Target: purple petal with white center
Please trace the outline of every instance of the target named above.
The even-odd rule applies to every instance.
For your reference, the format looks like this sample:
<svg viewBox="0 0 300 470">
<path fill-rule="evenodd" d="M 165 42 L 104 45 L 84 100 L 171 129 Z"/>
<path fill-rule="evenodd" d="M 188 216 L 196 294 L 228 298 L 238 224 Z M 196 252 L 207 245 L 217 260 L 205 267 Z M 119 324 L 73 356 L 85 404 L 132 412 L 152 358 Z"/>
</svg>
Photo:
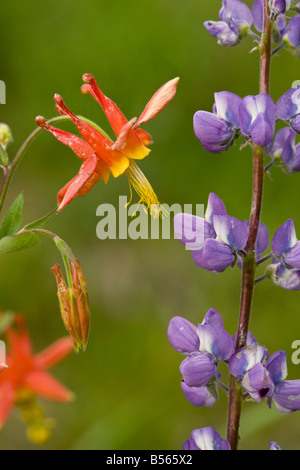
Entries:
<svg viewBox="0 0 300 470">
<path fill-rule="evenodd" d="M 283 258 L 285 263 L 289 266 L 293 267 L 294 268 L 300 268 L 300 241 L 298 241 L 295 245 L 283 254 Z"/>
<path fill-rule="evenodd" d="M 184 381 L 181 381 L 181 388 L 185 396 L 190 403 L 195 406 L 202 407 L 202 406 L 207 407 L 212 407 L 215 403 L 217 399 L 217 395 L 211 393 L 209 389 L 206 385 L 199 387 L 190 387 L 186 385 Z"/>
<path fill-rule="evenodd" d="M 231 373 L 234 377 L 243 377 L 245 373 L 255 366 L 258 362 L 264 364 L 266 361 L 268 356 L 268 352 L 264 346 L 259 344 L 255 342 L 237 351 L 233 354 L 229 360 L 229 369 Z"/>
<path fill-rule="evenodd" d="M 191 249 L 201 249 L 204 243 L 205 239 L 207 239 L 214 236 L 214 231 L 209 224 L 204 218 L 198 217 L 191 214 L 185 213 L 180 213 L 175 215 L 173 221 L 174 227 L 174 231 L 177 239 L 183 244 L 187 247 Z"/>
<path fill-rule="evenodd" d="M 280 97 L 276 104 L 276 113 L 278 118 L 286 121 L 296 116 L 300 111 L 300 86 L 290 89 Z"/>
<path fill-rule="evenodd" d="M 232 248 L 236 250 L 240 250 L 244 248 L 247 242 L 248 238 L 248 230 L 243 222 L 231 216 L 223 215 L 219 216 L 215 214 L 212 219 L 213 221 L 213 225 L 216 235 L 216 240 L 220 241 L 228 245 Z"/>
<path fill-rule="evenodd" d="M 207 384 L 212 377 L 216 374 L 217 370 L 215 360 L 212 355 L 208 353 L 198 352 L 193 352 L 186 358 L 182 362 L 180 366 L 180 371 L 183 377 L 184 382 L 191 387 L 198 387 Z"/>
<path fill-rule="evenodd" d="M 242 134 L 247 137 L 251 137 L 256 144 L 260 146 L 267 146 L 272 140 L 275 128 L 276 111 L 274 103 L 271 97 L 266 94 L 260 94 L 256 96 L 249 95 L 244 98 L 243 99 L 239 109 L 239 114 L 241 130 Z"/>
<path fill-rule="evenodd" d="M 238 0 L 223 0 L 222 7 L 219 14 L 220 19 L 229 23 L 232 18 L 237 25 L 239 31 L 243 26 L 248 25 L 249 27 L 252 25 L 253 19 L 252 14 L 248 6 L 242 2 Z"/>
<path fill-rule="evenodd" d="M 233 351 L 233 343 L 231 335 L 222 328 L 207 324 L 205 325 L 198 325 L 198 334 L 200 342 L 200 346 L 199 350 L 202 352 L 207 352 L 211 354 L 218 359 L 225 361 L 232 355 Z"/>
<path fill-rule="evenodd" d="M 286 379 L 287 375 L 287 365 L 286 352 L 284 351 L 279 351 L 270 356 L 266 365 L 266 369 L 267 369 L 272 380 L 275 385 L 280 382 Z"/>
<path fill-rule="evenodd" d="M 242 381 L 242 385 L 245 389 L 255 401 L 260 402 L 263 398 L 272 396 L 274 391 L 274 385 L 270 377 L 268 372 L 265 368 L 261 363 L 258 363 L 246 373 Z"/>
<path fill-rule="evenodd" d="M 223 328 L 223 320 L 221 315 L 219 312 L 212 308 L 210 308 L 207 312 L 205 316 L 203 322 L 202 320 L 202 325 L 208 325 L 208 324 L 212 326 Z"/>
<path fill-rule="evenodd" d="M 234 262 L 235 258 L 230 247 L 222 242 L 217 241 L 212 239 L 209 239 L 204 243 L 201 256 L 202 268 L 215 272 L 222 272 Z M 197 252 L 193 252 L 192 254 L 195 261 L 194 253 Z"/>
<path fill-rule="evenodd" d="M 219 45 L 231 47 L 234 46 L 240 42 L 237 29 L 233 28 L 227 23 L 223 21 L 205 21 L 203 24 L 206 29 L 212 36 L 216 38 Z"/>
<path fill-rule="evenodd" d="M 297 16 L 292 17 L 287 25 L 283 39 L 285 41 L 292 47 L 298 47 L 300 43 L 300 15 L 295 15 Z"/>
<path fill-rule="evenodd" d="M 215 215 L 226 215 L 227 213 L 226 208 L 223 201 L 215 194 L 214 193 L 210 193 L 208 198 L 208 202 L 205 214 L 205 218 L 207 222 L 211 225 L 212 225 L 212 217 Z"/>
<path fill-rule="evenodd" d="M 167 333 L 169 341 L 173 348 L 179 352 L 184 354 L 188 354 L 195 351 L 198 351 L 200 345 L 199 338 L 197 332 L 197 327 L 183 317 L 177 316 L 171 319 L 168 329 Z"/>
<path fill-rule="evenodd" d="M 183 450 L 231 450 L 230 445 L 226 440 L 222 439 L 213 427 L 206 427 L 201 429 L 193 430 L 189 440 L 185 441 L 183 446 Z"/>
<path fill-rule="evenodd" d="M 263 0 L 256 0 L 253 5 L 252 9 L 252 13 L 254 24 L 255 27 L 257 31 L 262 32 L 263 26 Z"/>
<path fill-rule="evenodd" d="M 212 113 L 204 111 L 197 111 L 194 115 L 193 121 L 194 131 L 196 136 L 200 142 L 207 144 L 217 145 L 221 145 L 225 144 L 232 139 L 232 133 L 228 123 L 223 119 L 219 118 Z"/>
<path fill-rule="evenodd" d="M 288 219 L 284 224 L 277 229 L 272 240 L 271 245 L 272 252 L 277 256 L 281 256 L 285 252 L 291 248 L 297 243 L 297 239 L 293 219 Z"/>
<path fill-rule="evenodd" d="M 215 100 L 215 112 L 218 117 L 223 119 L 229 123 L 233 128 L 240 129 L 239 116 L 238 110 L 242 100 L 239 96 L 227 91 L 217 92 L 214 94 Z"/>
<path fill-rule="evenodd" d="M 274 441 L 269 441 L 270 446 L 270 450 L 281 450 L 280 446 Z"/>
<path fill-rule="evenodd" d="M 288 414 L 292 412 L 300 410 L 300 380 L 292 380 L 288 381 L 283 381 L 276 385 L 275 390 L 273 396 L 274 402 L 277 410 L 282 413 Z"/>
</svg>

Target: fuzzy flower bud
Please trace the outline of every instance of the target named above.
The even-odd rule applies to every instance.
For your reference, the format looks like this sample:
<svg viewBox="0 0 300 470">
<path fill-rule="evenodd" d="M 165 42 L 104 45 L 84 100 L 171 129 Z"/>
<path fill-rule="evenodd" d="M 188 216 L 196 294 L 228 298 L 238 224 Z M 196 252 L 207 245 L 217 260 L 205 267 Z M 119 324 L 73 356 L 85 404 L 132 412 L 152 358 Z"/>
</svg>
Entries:
<svg viewBox="0 0 300 470">
<path fill-rule="evenodd" d="M 71 269 L 72 285 L 68 287 L 62 275 L 60 266 L 56 263 L 51 270 L 55 275 L 58 291 L 58 295 L 62 319 L 66 328 L 70 334 L 73 340 L 75 351 L 77 352 L 81 349 L 85 350 L 86 349 L 90 325 L 90 313 L 86 279 L 83 274 L 78 260 L 76 260 L 77 265 L 70 260 L 69 263 Z"/>
</svg>

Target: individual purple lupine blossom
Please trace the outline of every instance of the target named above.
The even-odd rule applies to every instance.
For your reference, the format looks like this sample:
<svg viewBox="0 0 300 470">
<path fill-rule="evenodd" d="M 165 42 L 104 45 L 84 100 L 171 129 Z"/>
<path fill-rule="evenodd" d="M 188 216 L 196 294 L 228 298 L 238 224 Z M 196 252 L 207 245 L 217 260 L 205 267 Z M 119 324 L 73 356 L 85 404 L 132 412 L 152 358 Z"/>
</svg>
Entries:
<svg viewBox="0 0 300 470">
<path fill-rule="evenodd" d="M 212 427 L 207 427 L 191 431 L 190 439 L 185 441 L 183 445 L 183 450 L 231 450 L 230 445 L 227 440 L 222 439 L 216 430 Z"/>
<path fill-rule="evenodd" d="M 182 362 L 180 366 L 180 371 L 183 377 L 181 384 L 182 390 L 188 400 L 195 406 L 211 406 L 215 403 L 217 396 L 212 379 L 218 375 L 218 362 L 228 360 L 233 352 L 233 341 L 229 333 L 225 331 L 223 324 L 222 316 L 216 310 L 211 308 L 206 314 L 202 323 L 197 327 L 182 317 L 178 316 L 171 319 L 167 332 L 169 341 L 173 348 L 177 351 L 187 356 Z"/>
<path fill-rule="evenodd" d="M 300 86 L 296 86 L 298 87 L 291 88 L 280 97 L 276 104 L 276 113 L 278 118 L 287 122 L 292 128 L 292 129 L 298 133 L 300 133 Z M 300 31 L 300 24 L 299 29 Z"/>
<path fill-rule="evenodd" d="M 213 113 L 205 111 L 197 111 L 194 116 L 193 121 L 194 131 L 196 136 L 206 150 L 212 153 L 219 153 L 228 149 L 233 144 L 234 140 L 238 133 L 240 127 L 238 110 L 242 100 L 239 96 L 227 91 L 214 93 L 215 102 L 213 106 Z"/>
<path fill-rule="evenodd" d="M 255 96 L 250 95 L 243 98 L 242 102 L 239 108 L 240 129 L 242 134 L 247 138 L 251 138 L 254 143 L 259 146 L 264 147 L 270 144 L 272 141 L 275 129 L 276 112 L 274 103 L 271 97 L 266 94 L 260 94 Z"/>
<path fill-rule="evenodd" d="M 300 15 L 295 15 L 297 16 L 292 17 L 289 22 L 285 30 L 282 38 L 290 52 L 298 58 L 300 58 Z"/>
<path fill-rule="evenodd" d="M 245 247 L 248 237 L 248 231 L 244 223 L 233 217 L 227 215 L 226 209 L 222 200 L 215 193 L 210 193 L 207 207 L 204 219 L 190 214 L 180 213 L 175 215 L 174 220 L 174 228 L 175 234 L 179 241 L 185 245 L 187 249 L 192 250 L 192 256 L 195 262 L 198 266 L 216 273 L 221 272 L 234 263 L 237 258 L 237 251 L 241 250 Z"/>
<path fill-rule="evenodd" d="M 280 413 L 288 414 L 300 410 L 300 380 L 285 380 L 287 376 L 287 372 L 286 355 L 285 351 L 278 351 L 271 356 L 267 362 L 266 367 L 275 387 L 274 392 L 272 397 L 276 408 Z"/>
<path fill-rule="evenodd" d="M 277 229 L 274 235 L 271 245 L 272 251 L 275 256 L 281 259 L 286 268 L 300 268 L 300 243 L 297 239 L 294 223 L 292 219 L 288 219 L 284 224 Z"/>
<path fill-rule="evenodd" d="M 278 130 L 276 134 L 273 142 L 269 148 L 268 152 L 273 161 L 279 166 L 280 166 L 285 173 L 290 174 L 300 171 L 300 144 L 295 145 L 296 133 L 290 127 L 286 127 Z"/>
<path fill-rule="evenodd" d="M 243 387 L 256 402 L 260 402 L 265 397 L 271 397 L 274 391 L 274 385 L 265 367 L 268 357 L 268 352 L 264 346 L 255 342 L 235 352 L 231 357 L 229 361 L 229 369 L 231 374 L 235 377 L 239 378 Z"/>
<path fill-rule="evenodd" d="M 273 441 L 271 441 L 269 442 L 270 446 L 270 450 L 281 450 L 280 446 L 278 445 L 279 444 Z"/>
<path fill-rule="evenodd" d="M 221 21 L 208 21 L 204 22 L 204 26 L 211 35 L 217 39 L 218 44 L 231 47 L 237 45 L 243 37 L 247 35 L 253 21 L 251 12 L 247 5 L 238 0 L 223 0 L 221 9 L 219 13 L 219 17 Z"/>
<path fill-rule="evenodd" d="M 287 269 L 283 262 L 275 258 L 274 258 L 271 264 L 267 266 L 266 271 L 267 277 L 273 281 L 275 285 L 277 285 L 287 290 L 300 290 L 300 269 Z"/>
</svg>

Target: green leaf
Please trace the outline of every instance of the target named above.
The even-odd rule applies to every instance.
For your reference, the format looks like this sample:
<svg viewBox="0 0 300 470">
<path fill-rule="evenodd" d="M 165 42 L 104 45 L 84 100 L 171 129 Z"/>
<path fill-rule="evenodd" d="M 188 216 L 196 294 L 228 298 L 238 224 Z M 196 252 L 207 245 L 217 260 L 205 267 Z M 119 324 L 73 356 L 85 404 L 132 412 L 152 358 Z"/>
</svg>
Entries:
<svg viewBox="0 0 300 470">
<path fill-rule="evenodd" d="M 25 232 L 17 235 L 11 236 L 7 236 L 1 239 L 0 240 L 0 253 L 7 253 L 20 250 L 31 247 L 39 243 L 39 237 L 36 233 Z"/>
<path fill-rule="evenodd" d="M 7 212 L 2 223 L 0 231 L 0 238 L 15 234 L 18 230 L 22 219 L 24 202 L 23 194 L 21 193 L 15 200 L 10 207 Z"/>
<path fill-rule="evenodd" d="M 54 215 L 55 215 L 57 208 L 54 209 L 43 217 L 35 221 L 28 224 L 23 227 L 23 230 L 28 230 L 41 228 L 47 225 Z"/>
</svg>

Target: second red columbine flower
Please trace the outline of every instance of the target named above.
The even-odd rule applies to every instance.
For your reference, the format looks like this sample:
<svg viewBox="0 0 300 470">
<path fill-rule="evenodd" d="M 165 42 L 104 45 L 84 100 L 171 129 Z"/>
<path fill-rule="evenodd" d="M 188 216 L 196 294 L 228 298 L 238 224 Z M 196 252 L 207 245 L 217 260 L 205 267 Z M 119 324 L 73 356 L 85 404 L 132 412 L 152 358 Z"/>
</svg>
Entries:
<svg viewBox="0 0 300 470">
<path fill-rule="evenodd" d="M 150 120 L 158 114 L 175 96 L 178 78 L 171 80 L 162 86 L 151 98 L 138 119 L 134 118 L 128 121 L 116 104 L 102 93 L 92 75 L 86 73 L 82 78 L 85 83 L 82 87 L 82 92 L 91 94 L 98 102 L 103 109 L 109 122 L 116 136 L 116 141 L 114 142 L 90 124 L 79 118 L 68 109 L 61 96 L 56 94 L 54 98 L 57 110 L 60 114 L 70 116 L 84 140 L 77 136 L 56 128 L 47 124 L 45 118 L 39 116 L 35 119 L 38 125 L 54 135 L 62 143 L 70 147 L 73 151 L 83 162 L 78 174 L 58 192 L 58 212 L 72 201 L 75 197 L 85 195 L 101 177 L 106 184 L 111 173 L 115 178 L 125 173 L 129 181 L 140 197 L 140 202 L 144 203 L 151 210 L 155 211 L 159 203 L 157 197 L 148 181 L 134 161 L 145 158 L 151 151 L 147 146 L 151 143 L 151 136 L 145 131 L 140 129 L 140 125 Z"/>
</svg>

